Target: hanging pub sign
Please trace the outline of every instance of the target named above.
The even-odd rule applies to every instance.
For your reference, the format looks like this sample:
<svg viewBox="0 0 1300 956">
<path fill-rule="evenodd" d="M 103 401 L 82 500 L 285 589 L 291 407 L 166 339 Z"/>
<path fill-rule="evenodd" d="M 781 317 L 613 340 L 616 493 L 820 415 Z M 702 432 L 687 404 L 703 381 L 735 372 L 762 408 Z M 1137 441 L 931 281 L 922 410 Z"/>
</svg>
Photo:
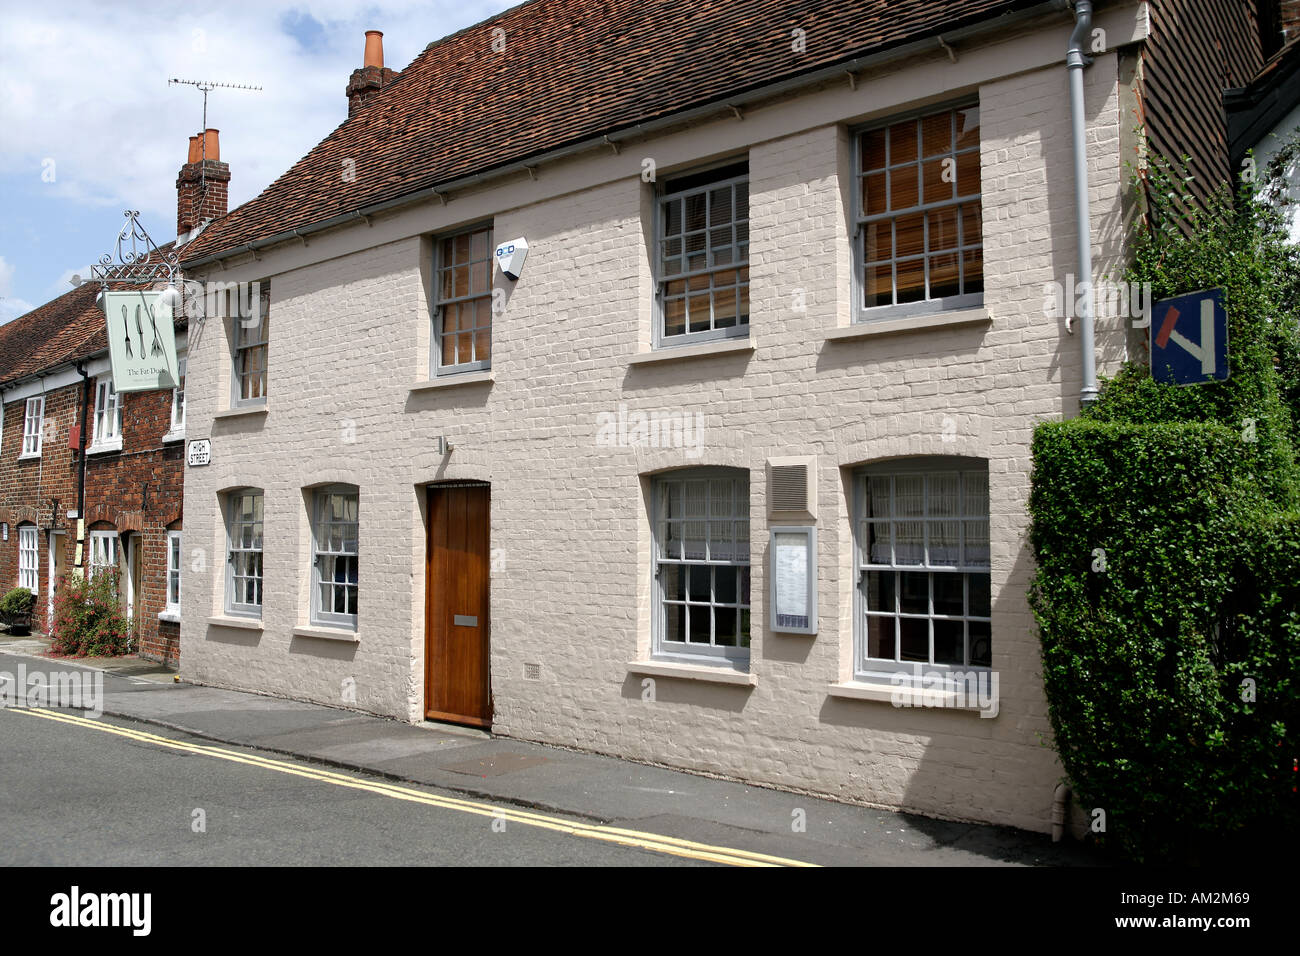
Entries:
<svg viewBox="0 0 1300 956">
<path fill-rule="evenodd" d="M 176 347 L 173 321 L 174 303 L 180 299 L 175 289 L 162 290 L 136 289 L 125 291 L 103 291 L 101 301 L 105 312 L 114 389 L 118 393 L 176 388 L 178 384 Z"/>
</svg>

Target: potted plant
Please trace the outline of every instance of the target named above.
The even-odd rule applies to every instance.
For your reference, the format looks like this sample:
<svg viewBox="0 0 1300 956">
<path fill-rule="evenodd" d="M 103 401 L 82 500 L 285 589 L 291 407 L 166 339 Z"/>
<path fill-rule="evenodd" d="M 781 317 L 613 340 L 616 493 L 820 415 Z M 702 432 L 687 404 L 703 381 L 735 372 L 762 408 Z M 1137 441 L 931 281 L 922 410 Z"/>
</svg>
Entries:
<svg viewBox="0 0 1300 956">
<path fill-rule="evenodd" d="M 0 601 L 0 619 L 12 634 L 23 635 L 30 633 L 32 613 L 35 602 L 35 594 L 26 587 L 16 587 L 7 593 Z"/>
</svg>

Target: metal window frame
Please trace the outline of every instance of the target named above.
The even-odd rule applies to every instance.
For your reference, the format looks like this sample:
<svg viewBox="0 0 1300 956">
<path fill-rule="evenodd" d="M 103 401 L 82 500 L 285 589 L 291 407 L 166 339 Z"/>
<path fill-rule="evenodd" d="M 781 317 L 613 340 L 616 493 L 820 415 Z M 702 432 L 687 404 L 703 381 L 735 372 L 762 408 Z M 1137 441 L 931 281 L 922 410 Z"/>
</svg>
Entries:
<svg viewBox="0 0 1300 956">
<path fill-rule="evenodd" d="M 753 543 L 751 534 L 749 560 L 695 560 L 664 558 L 663 552 L 664 541 L 659 529 L 666 519 L 662 516 L 661 490 L 667 483 L 680 483 L 684 486 L 687 481 L 724 479 L 744 483 L 744 504 L 725 517 L 712 515 L 711 500 L 706 499 L 705 516 L 699 520 L 705 522 L 707 547 L 709 523 L 715 520 L 746 521 L 747 527 L 753 524 L 749 515 L 750 477 L 745 469 L 705 468 L 680 469 L 651 476 L 652 559 L 651 566 L 653 604 L 652 609 L 652 656 L 656 659 L 720 665 L 746 670 L 751 657 L 754 628 L 752 590 L 749 604 L 744 604 L 741 577 L 737 572 L 736 605 L 715 603 L 716 575 L 710 572 L 710 645 L 666 640 L 666 602 L 661 568 L 667 564 L 687 568 L 695 566 L 724 567 L 752 570 Z M 736 609 L 738 630 L 743 611 L 750 611 L 749 646 L 733 647 L 714 645 L 714 610 L 719 607 Z M 733 525 L 733 549 L 738 547 Z M 687 571 L 687 592 L 689 596 L 689 571 Z M 687 607 L 693 604 L 687 597 Z"/>
<path fill-rule="evenodd" d="M 891 211 L 868 217 L 862 214 L 862 138 L 864 134 L 908 121 L 918 121 L 928 116 L 982 106 L 977 96 L 964 97 L 899 113 L 849 128 L 852 229 L 852 322 L 857 325 L 879 320 L 903 318 L 978 307 L 984 305 L 984 292 L 959 294 L 938 299 L 926 299 L 919 302 L 871 306 L 865 306 L 865 226 L 870 222 L 894 221 L 902 214 L 927 213 L 935 209 L 974 203 L 980 207 L 982 236 L 983 232 L 983 181 L 978 195 L 914 206 L 901 211 Z M 905 257 L 904 262 L 919 258 L 925 263 L 927 296 L 929 291 L 929 220 L 925 215 L 923 250 L 920 256 Z M 983 262 L 984 241 L 976 245 L 962 245 L 959 214 L 957 247 L 950 251 L 958 256 L 959 277 L 964 272 L 962 253 L 979 248 Z M 897 296 L 897 252 L 896 233 L 891 244 L 895 300 Z M 953 156 L 973 150 L 954 151 Z M 982 131 L 980 144 L 974 151 L 982 150 Z"/>
<path fill-rule="evenodd" d="M 227 493 L 226 498 L 226 590 L 225 609 L 228 614 L 261 619 L 263 603 L 249 604 L 236 600 L 237 588 L 235 569 L 235 555 L 256 553 L 263 556 L 264 548 L 247 548 L 236 546 L 237 534 L 244 524 L 239 518 L 238 506 L 240 499 L 247 497 L 262 498 L 263 542 L 265 538 L 265 491 L 257 488 L 243 488 Z M 259 596 L 264 602 L 264 566 L 257 579 Z M 244 575 L 245 580 L 251 576 Z"/>
<path fill-rule="evenodd" d="M 38 594 L 39 588 L 40 559 L 39 532 L 35 524 L 24 524 L 17 527 L 18 537 L 18 579 L 17 586 L 26 588 L 34 594 Z M 30 555 L 34 563 L 29 567 L 24 567 L 24 555 Z M 24 580 L 24 574 L 30 574 L 33 583 L 29 586 Z M 24 538 L 30 538 L 30 547 L 25 543 Z"/>
<path fill-rule="evenodd" d="M 726 328 L 717 328 L 671 336 L 666 335 L 665 289 L 668 281 L 688 280 L 699 275 L 710 275 L 730 269 L 748 268 L 750 263 L 748 248 L 744 259 L 725 266 L 680 273 L 669 278 L 664 274 L 663 251 L 668 237 L 664 234 L 666 223 L 665 206 L 668 201 L 711 190 L 724 185 L 734 186 L 741 182 L 750 183 L 751 177 L 748 167 L 749 158 L 747 153 L 715 162 L 674 172 L 668 179 L 677 179 L 704 174 L 744 162 L 747 168 L 744 174 L 723 178 L 683 190 L 668 192 L 657 186 L 654 192 L 653 210 L 655 246 L 651 258 L 654 275 L 654 317 L 652 331 L 652 349 L 663 349 L 747 337 L 750 333 L 750 315 L 745 322 Z M 707 235 L 710 229 L 706 202 L 706 253 L 708 252 Z M 750 223 L 748 203 L 744 223 Z M 739 220 L 732 218 L 733 228 Z M 712 304 L 712 285 L 709 292 Z"/>
<path fill-rule="evenodd" d="M 181 587 L 181 561 L 183 553 L 181 542 L 182 531 L 170 529 L 167 533 L 167 562 L 165 582 L 165 597 L 164 602 L 166 611 L 179 613 L 180 609 Z M 176 589 L 176 600 L 172 602 L 171 595 L 172 576 L 175 575 Z M 173 567 L 173 542 L 175 542 L 175 564 Z"/>
<path fill-rule="evenodd" d="M 312 624 L 357 630 L 358 615 L 325 610 L 321 605 L 321 587 L 325 583 L 320 572 L 320 558 L 325 557 L 354 557 L 357 564 L 357 606 L 359 610 L 360 581 L 359 538 L 360 516 L 359 487 L 354 485 L 333 484 L 312 488 L 312 511 L 311 529 L 312 539 L 311 572 L 312 578 L 310 619 Z M 323 513 L 326 501 L 333 495 L 350 496 L 356 498 L 357 504 L 356 536 L 357 552 L 325 552 L 320 550 L 321 537 L 320 533 L 324 523 Z M 329 582 L 333 588 L 339 586 L 333 582 Z"/>
<path fill-rule="evenodd" d="M 493 309 L 494 281 L 494 219 L 488 219 L 435 235 L 432 240 L 430 365 L 431 377 L 435 378 L 491 369 L 491 358 L 447 365 L 441 364 L 444 306 L 487 298 L 489 305 L 489 321 L 488 330 L 491 351 L 495 351 L 495 314 Z M 472 294 L 445 299 L 441 297 L 440 274 L 444 267 L 442 250 L 445 243 L 458 237 L 486 231 L 487 235 L 488 288 L 486 293 L 476 295 Z M 468 265 L 473 266 L 472 257 Z"/>
<path fill-rule="evenodd" d="M 957 521 L 960 529 L 959 547 L 964 551 L 965 521 L 990 519 L 989 513 L 967 516 L 959 503 L 958 514 L 934 519 L 930 517 L 929 477 L 937 473 L 983 473 L 988 478 L 988 461 L 980 458 L 918 456 L 871 464 L 858 469 L 853 474 L 854 503 L 852 536 L 854 551 L 854 679 L 887 679 L 901 672 L 910 674 L 917 665 L 930 672 L 943 673 L 991 671 L 992 618 L 991 557 L 989 565 L 934 565 L 929 563 L 929 523 L 933 520 Z M 867 483 L 872 477 L 889 476 L 891 480 L 891 499 L 895 492 L 893 480 L 901 475 L 920 475 L 927 479 L 923 493 L 923 516 L 909 519 L 922 522 L 924 557 L 922 565 L 897 565 L 894 549 L 892 522 L 899 520 L 891 516 L 891 551 L 889 565 L 870 562 L 865 538 Z M 892 612 L 869 614 L 865 589 L 870 571 L 927 574 L 927 611 L 925 615 L 900 612 L 900 588 L 895 588 L 895 606 Z M 929 634 L 928 662 L 902 661 L 900 625 L 895 623 L 895 660 L 868 657 L 867 616 L 877 616 L 898 622 L 905 618 L 927 621 Z M 934 663 L 934 620 L 958 620 L 963 622 L 963 664 Z M 963 580 L 963 614 L 959 616 L 934 614 L 934 574 L 960 574 Z M 970 622 L 990 624 L 990 665 L 970 664 Z M 978 574 L 990 579 L 990 617 L 970 615 L 970 576 Z M 958 494 L 964 498 L 964 486 Z"/>
<path fill-rule="evenodd" d="M 24 421 L 23 442 L 20 457 L 41 457 L 42 451 L 44 405 L 45 395 L 27 397 L 24 413 Z M 34 419 L 32 413 L 33 403 L 36 403 L 37 412 Z M 30 428 L 34 420 L 35 428 Z"/>
<path fill-rule="evenodd" d="M 266 405 L 269 388 L 269 321 L 271 309 L 271 284 L 269 280 L 259 280 L 256 284 L 258 291 L 258 324 L 254 328 L 259 330 L 258 341 L 241 344 L 240 333 L 245 327 L 237 305 L 231 309 L 235 314 L 230 316 L 231 328 L 230 344 L 231 366 L 231 408 L 238 408 Z M 261 372 L 261 396 L 243 398 L 243 381 L 245 376 L 241 372 L 241 354 L 254 349 L 264 349 Z M 240 296 L 236 293 L 232 298 L 238 304 Z"/>
</svg>

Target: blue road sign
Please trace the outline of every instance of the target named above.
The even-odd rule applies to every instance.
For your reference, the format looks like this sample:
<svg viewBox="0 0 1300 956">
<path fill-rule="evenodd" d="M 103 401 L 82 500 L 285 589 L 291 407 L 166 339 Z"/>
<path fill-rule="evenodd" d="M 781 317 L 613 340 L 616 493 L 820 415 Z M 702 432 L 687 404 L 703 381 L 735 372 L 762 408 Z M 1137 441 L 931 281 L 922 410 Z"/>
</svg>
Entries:
<svg viewBox="0 0 1300 956">
<path fill-rule="evenodd" d="M 1154 305 L 1150 327 L 1151 345 L 1151 370 L 1153 379 L 1159 382 L 1175 384 L 1200 384 L 1229 378 L 1227 318 L 1222 290 L 1214 288 L 1159 301 Z"/>
</svg>

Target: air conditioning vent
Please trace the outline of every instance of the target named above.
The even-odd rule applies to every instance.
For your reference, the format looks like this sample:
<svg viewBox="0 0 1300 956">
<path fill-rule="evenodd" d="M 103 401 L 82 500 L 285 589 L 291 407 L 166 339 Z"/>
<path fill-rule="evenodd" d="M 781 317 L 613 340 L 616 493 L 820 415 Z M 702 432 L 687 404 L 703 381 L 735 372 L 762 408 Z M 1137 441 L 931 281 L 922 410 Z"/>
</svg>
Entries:
<svg viewBox="0 0 1300 956">
<path fill-rule="evenodd" d="M 772 467 L 771 487 L 771 510 L 779 512 L 786 511 L 807 511 L 807 501 L 808 478 L 806 467 L 801 465 L 785 465 Z"/>
<path fill-rule="evenodd" d="M 768 513 L 816 519 L 817 502 L 816 487 L 815 456 L 793 458 L 776 458 L 768 460 Z"/>
</svg>

